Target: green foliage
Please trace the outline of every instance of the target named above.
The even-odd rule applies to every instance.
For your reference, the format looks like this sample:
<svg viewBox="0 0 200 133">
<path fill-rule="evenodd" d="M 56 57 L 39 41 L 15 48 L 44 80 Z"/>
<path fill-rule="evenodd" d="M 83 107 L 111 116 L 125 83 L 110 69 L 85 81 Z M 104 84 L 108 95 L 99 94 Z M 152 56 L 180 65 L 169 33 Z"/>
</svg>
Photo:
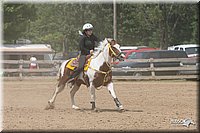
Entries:
<svg viewBox="0 0 200 133">
<path fill-rule="evenodd" d="M 70 51 L 75 51 L 78 49 L 79 37 L 78 31 L 81 30 L 84 23 L 89 22 L 94 25 L 94 34 L 98 36 L 101 40 L 107 37 L 113 37 L 113 6 L 111 3 L 103 4 L 91 4 L 81 3 L 83 4 L 75 3 L 56 3 L 54 4 L 4 4 L 4 40 L 7 42 L 21 38 L 27 38 L 36 43 L 49 43 L 57 51 L 62 51 L 62 46 L 65 39 Z M 196 4 L 165 4 L 159 3 L 155 4 L 117 3 L 117 41 L 122 45 L 144 45 L 152 47 L 159 47 L 164 49 L 171 45 L 179 43 L 198 43 L 198 8 Z"/>
<path fill-rule="evenodd" d="M 195 28 L 191 25 L 199 23 L 193 19 L 193 17 L 197 17 L 197 5 L 191 4 L 170 4 L 166 5 L 160 5 L 162 14 L 161 25 L 164 26 L 164 31 L 161 33 L 166 35 L 166 41 L 164 45 L 163 43 L 163 48 L 165 48 L 171 44 L 177 44 L 187 42 L 187 43 L 191 43 L 192 38 L 196 38 L 193 34 L 198 27 L 197 28 L 197 24 Z"/>
<path fill-rule="evenodd" d="M 3 6 L 4 12 L 3 16 L 4 24 L 4 40 L 7 42 L 11 42 L 9 41 L 15 40 L 21 37 L 22 37 L 23 32 L 25 32 L 30 21 L 35 19 L 35 6 L 31 4 L 28 5 L 24 4 L 4 4 Z"/>
</svg>

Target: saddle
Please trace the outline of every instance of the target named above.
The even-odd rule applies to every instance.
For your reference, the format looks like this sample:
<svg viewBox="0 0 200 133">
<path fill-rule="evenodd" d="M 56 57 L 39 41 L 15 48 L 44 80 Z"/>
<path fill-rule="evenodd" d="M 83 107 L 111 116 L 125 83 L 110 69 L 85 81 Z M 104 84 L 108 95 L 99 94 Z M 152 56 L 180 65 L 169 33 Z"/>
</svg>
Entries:
<svg viewBox="0 0 200 133">
<path fill-rule="evenodd" d="M 73 70 L 78 67 L 79 63 L 79 58 L 80 56 L 75 57 L 77 58 L 71 58 L 69 62 L 67 63 L 66 67 L 71 70 Z M 93 55 L 87 55 L 86 57 L 86 61 L 84 67 L 84 71 L 88 71 L 87 70 L 90 64 L 92 58 L 90 57 Z"/>
</svg>

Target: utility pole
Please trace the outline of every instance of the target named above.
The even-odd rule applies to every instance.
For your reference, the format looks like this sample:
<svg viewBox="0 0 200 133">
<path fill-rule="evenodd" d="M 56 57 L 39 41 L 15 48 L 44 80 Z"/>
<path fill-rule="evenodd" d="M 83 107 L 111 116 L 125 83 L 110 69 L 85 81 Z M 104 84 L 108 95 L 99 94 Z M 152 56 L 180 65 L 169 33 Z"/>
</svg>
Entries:
<svg viewBox="0 0 200 133">
<path fill-rule="evenodd" d="M 114 13 L 113 18 L 113 35 L 114 33 L 113 37 L 114 35 L 114 40 L 118 39 L 117 38 L 117 25 L 116 12 L 116 0 L 113 0 L 113 15 Z"/>
</svg>

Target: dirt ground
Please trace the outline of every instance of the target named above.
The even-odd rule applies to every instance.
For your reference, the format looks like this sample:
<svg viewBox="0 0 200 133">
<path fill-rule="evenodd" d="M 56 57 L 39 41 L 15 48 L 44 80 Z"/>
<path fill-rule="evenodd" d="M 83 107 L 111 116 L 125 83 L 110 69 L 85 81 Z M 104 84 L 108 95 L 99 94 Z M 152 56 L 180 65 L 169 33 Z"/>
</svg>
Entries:
<svg viewBox="0 0 200 133">
<path fill-rule="evenodd" d="M 119 99 L 124 106 L 125 110 L 124 112 L 118 112 L 111 96 L 104 87 L 100 90 L 96 90 L 96 105 L 100 110 L 100 112 L 95 112 L 90 110 L 91 106 L 89 102 L 90 98 L 88 90 L 85 86 L 81 86 L 75 97 L 77 105 L 82 109 L 78 111 L 71 109 L 71 105 L 69 92 L 69 88 L 65 88 L 63 92 L 58 95 L 55 105 L 57 106 L 52 110 L 44 110 L 47 104 L 47 102 L 53 93 L 56 82 L 55 78 L 34 78 L 30 79 L 26 79 L 22 81 L 14 80 L 3 80 L 3 130 L 34 130 L 38 131 L 42 130 L 49 131 L 57 130 L 62 131 L 69 131 L 73 130 L 80 131 L 108 130 L 115 131 L 160 131 L 171 130 L 169 131 L 183 130 L 198 131 L 198 82 L 180 80 L 182 81 L 131 81 L 114 81 L 114 85 L 116 93 Z M 186 127 L 181 124 L 182 120 L 188 118 L 190 119 L 196 124 Z"/>
</svg>

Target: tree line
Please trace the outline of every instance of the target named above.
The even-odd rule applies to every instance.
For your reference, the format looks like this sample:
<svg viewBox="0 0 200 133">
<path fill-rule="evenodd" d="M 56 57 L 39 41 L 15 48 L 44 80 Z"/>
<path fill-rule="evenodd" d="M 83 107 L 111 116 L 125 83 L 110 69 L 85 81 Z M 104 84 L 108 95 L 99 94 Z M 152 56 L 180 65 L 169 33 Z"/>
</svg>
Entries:
<svg viewBox="0 0 200 133">
<path fill-rule="evenodd" d="M 25 38 L 30 40 L 34 43 L 46 43 L 51 44 L 52 48 L 58 51 L 62 51 L 63 43 L 66 43 L 70 51 L 76 51 L 78 47 L 79 37 L 78 31 L 81 30 L 84 23 L 89 22 L 94 25 L 94 34 L 98 36 L 101 40 L 107 37 L 113 37 L 113 3 L 97 3 L 93 4 L 81 3 L 57 3 L 53 4 L 43 3 L 27 3 L 25 4 L 3 3 L 3 17 L 4 31 L 3 35 L 4 43 L 11 43 L 20 38 Z M 198 38 L 199 37 L 198 30 L 198 5 L 194 3 L 187 4 L 179 3 L 156 3 L 152 4 L 144 3 L 117 3 L 117 41 L 122 45 L 133 45 L 139 46 L 143 45 L 151 47 L 160 47 L 161 49 L 165 49 L 170 45 L 186 43 L 199 43 Z"/>
</svg>

